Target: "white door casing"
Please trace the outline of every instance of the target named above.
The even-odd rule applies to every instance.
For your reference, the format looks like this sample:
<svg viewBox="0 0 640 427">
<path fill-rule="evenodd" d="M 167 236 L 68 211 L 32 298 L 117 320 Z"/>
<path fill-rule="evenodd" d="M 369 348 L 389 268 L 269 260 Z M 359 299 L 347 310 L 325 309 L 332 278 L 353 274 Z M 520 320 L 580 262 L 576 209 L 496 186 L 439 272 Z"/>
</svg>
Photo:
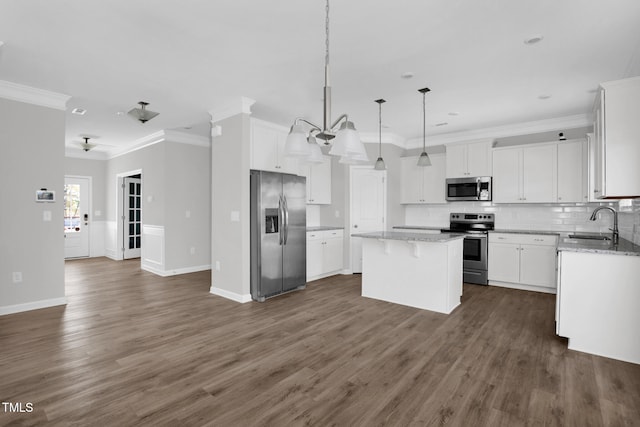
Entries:
<svg viewBox="0 0 640 427">
<path fill-rule="evenodd" d="M 90 197 L 91 177 L 65 176 L 64 207 L 65 258 L 78 258 L 90 256 L 89 241 L 90 214 L 91 210 Z"/>
<path fill-rule="evenodd" d="M 350 234 L 378 231 L 384 231 L 386 227 L 386 171 L 375 171 L 372 166 L 351 166 L 350 171 Z M 362 243 L 361 238 L 351 238 L 351 269 L 353 273 L 362 273 Z"/>
<path fill-rule="evenodd" d="M 123 227 L 123 259 L 139 258 L 141 254 L 142 226 L 141 211 L 142 203 L 141 178 L 123 177 L 123 211 L 122 215 Z"/>
</svg>

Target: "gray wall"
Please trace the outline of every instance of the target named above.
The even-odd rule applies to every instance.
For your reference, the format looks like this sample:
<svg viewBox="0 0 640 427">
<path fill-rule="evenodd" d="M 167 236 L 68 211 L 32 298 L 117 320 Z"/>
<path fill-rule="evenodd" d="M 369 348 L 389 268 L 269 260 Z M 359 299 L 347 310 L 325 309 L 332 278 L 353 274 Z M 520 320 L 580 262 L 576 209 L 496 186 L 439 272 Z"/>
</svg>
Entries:
<svg viewBox="0 0 640 427">
<path fill-rule="evenodd" d="M 212 139 L 212 258 L 212 292 L 225 295 L 229 298 L 239 300 L 246 299 L 250 292 L 250 225 L 249 221 L 250 189 L 249 159 L 250 133 L 249 114 L 239 114 L 216 123 L 222 129 L 222 134 Z M 239 212 L 239 221 L 231 221 L 232 212 Z M 216 263 L 220 264 L 220 270 L 216 269 Z"/>
<path fill-rule="evenodd" d="M 42 107 L 0 98 L 0 198 L 2 205 L 0 209 L 0 287 L 0 308 L 40 301 L 64 298 L 64 257 L 63 208 L 65 111 Z M 35 191 L 43 187 L 56 192 L 56 203 L 35 203 Z M 23 283 L 12 283 L 12 272 L 22 272 Z M 43 221 L 43 211 L 50 211 L 52 216 L 50 223 Z"/>
</svg>

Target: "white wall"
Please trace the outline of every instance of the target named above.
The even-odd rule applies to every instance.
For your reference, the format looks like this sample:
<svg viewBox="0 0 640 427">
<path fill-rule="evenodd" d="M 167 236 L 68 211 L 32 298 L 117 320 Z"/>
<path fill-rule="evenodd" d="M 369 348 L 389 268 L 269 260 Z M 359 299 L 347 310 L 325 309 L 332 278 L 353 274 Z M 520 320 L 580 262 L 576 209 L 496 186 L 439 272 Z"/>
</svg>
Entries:
<svg viewBox="0 0 640 427">
<path fill-rule="evenodd" d="M 65 303 L 64 268 L 63 203 L 65 116 L 64 111 L 0 98 L 0 204 L 0 309 L 0 314 L 4 314 Z M 35 203 L 35 191 L 42 188 L 55 191 L 56 203 Z M 13 272 L 21 272 L 22 283 L 13 283 Z M 50 212 L 51 221 L 43 221 L 44 212 Z"/>
</svg>

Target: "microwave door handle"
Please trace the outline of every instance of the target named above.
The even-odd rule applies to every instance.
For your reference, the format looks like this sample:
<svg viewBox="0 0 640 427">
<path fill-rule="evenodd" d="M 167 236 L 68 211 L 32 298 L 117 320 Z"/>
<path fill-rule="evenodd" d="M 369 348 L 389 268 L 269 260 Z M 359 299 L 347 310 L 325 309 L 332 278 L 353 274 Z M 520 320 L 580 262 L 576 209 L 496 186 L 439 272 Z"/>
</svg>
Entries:
<svg viewBox="0 0 640 427">
<path fill-rule="evenodd" d="M 480 200 L 481 196 L 481 180 L 478 178 L 476 181 L 476 196 L 477 200 Z"/>
</svg>

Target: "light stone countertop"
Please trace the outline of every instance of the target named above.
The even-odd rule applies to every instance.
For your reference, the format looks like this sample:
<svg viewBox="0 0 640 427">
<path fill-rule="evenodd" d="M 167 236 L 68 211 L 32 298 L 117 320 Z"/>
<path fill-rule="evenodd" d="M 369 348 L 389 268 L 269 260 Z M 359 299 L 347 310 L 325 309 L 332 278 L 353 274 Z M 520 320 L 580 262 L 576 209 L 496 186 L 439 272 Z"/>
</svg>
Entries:
<svg viewBox="0 0 640 427">
<path fill-rule="evenodd" d="M 417 233 L 394 231 L 377 231 L 379 232 L 359 233 L 350 235 L 354 237 L 389 240 L 410 241 L 430 242 L 439 243 L 447 242 L 464 238 L 464 234 L 448 233 L 429 234 L 423 233 Z"/>
<path fill-rule="evenodd" d="M 344 229 L 344 227 L 336 226 L 308 226 L 305 231 L 310 232 L 324 231 L 331 230 L 340 230 Z"/>
</svg>

